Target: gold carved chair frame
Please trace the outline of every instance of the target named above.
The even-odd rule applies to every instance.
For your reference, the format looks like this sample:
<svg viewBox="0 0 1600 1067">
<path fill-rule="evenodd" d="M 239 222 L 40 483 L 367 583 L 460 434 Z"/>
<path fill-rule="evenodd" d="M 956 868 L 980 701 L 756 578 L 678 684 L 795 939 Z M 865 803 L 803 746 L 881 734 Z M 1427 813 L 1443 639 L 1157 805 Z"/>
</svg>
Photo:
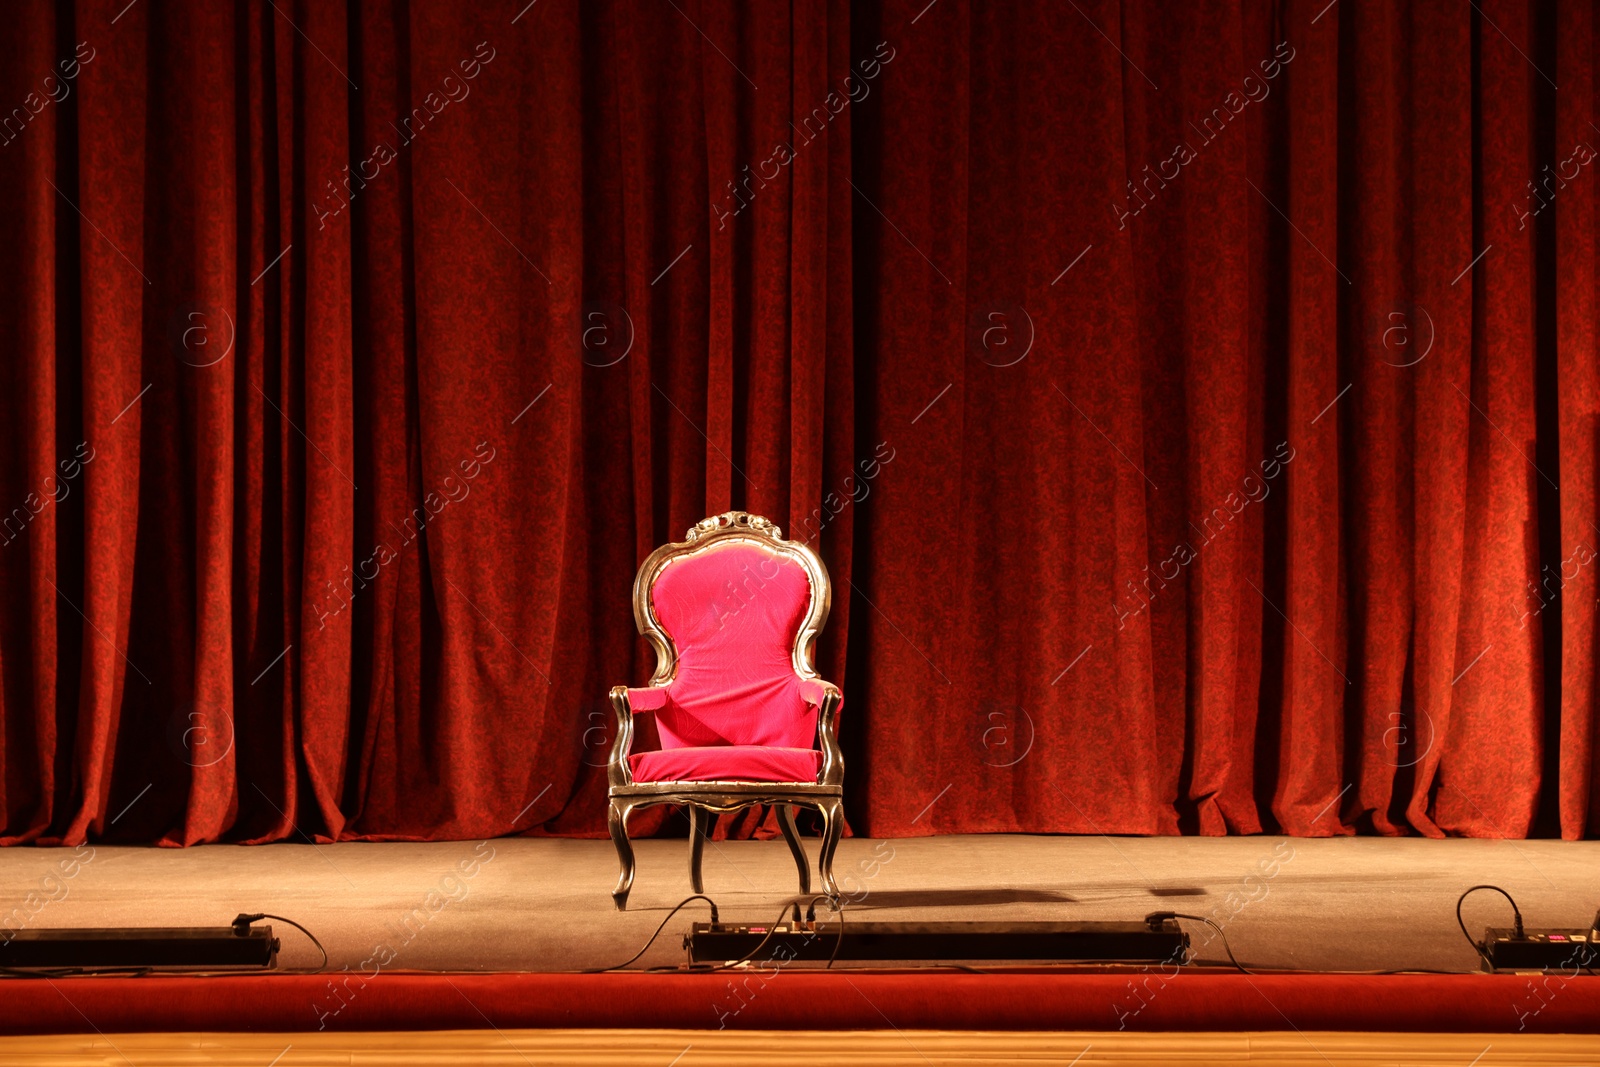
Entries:
<svg viewBox="0 0 1600 1067">
<path fill-rule="evenodd" d="M 613 896 L 617 908 L 625 911 L 635 872 L 635 859 L 627 831 L 628 816 L 637 808 L 662 804 L 684 805 L 690 815 L 690 880 L 696 893 L 704 892 L 701 868 L 704 839 L 710 831 L 710 813 L 732 812 L 755 805 L 772 805 L 797 866 L 801 893 L 811 892 L 810 866 L 793 817 L 796 805 L 817 809 L 823 824 L 819 863 L 822 884 L 831 899 L 839 896 L 831 865 L 843 828 L 842 790 L 844 762 L 837 738 L 837 722 L 842 696 L 837 687 L 820 679 L 813 664 L 815 640 L 826 621 L 831 605 L 831 588 L 826 569 L 815 552 L 804 543 L 784 540 L 778 527 L 762 516 L 733 511 L 703 519 L 688 531 L 685 540 L 658 547 L 642 564 L 633 587 L 633 605 L 637 628 L 656 651 L 657 665 L 648 688 L 666 687 L 674 680 L 677 658 L 673 640 L 659 622 L 652 598 L 653 585 L 666 567 L 737 540 L 775 551 L 804 567 L 810 582 L 810 609 L 798 628 L 790 657 L 797 677 L 818 683 L 821 695 L 816 736 L 823 763 L 816 782 L 775 782 L 744 780 L 634 782 L 628 761 L 634 733 L 634 715 L 627 686 L 616 686 L 609 692 L 618 727 L 608 762 L 608 827 L 618 853 L 621 871 Z"/>
</svg>

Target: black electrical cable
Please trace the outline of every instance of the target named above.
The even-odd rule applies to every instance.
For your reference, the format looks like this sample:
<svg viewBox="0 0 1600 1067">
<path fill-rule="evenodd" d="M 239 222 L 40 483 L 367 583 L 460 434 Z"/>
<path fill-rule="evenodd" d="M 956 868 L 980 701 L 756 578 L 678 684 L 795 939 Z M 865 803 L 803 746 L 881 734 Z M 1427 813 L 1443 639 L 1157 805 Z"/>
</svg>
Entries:
<svg viewBox="0 0 1600 1067">
<path fill-rule="evenodd" d="M 51 978 L 76 976 L 82 973 L 81 969 L 73 968 L 44 969 L 38 970 L 4 967 L 0 967 L 0 975 L 10 978 Z"/>
<path fill-rule="evenodd" d="M 136 978 L 146 976 L 155 972 L 155 968 L 141 965 L 135 966 L 105 967 L 79 967 L 28 969 L 0 967 L 0 977 L 15 979 L 40 978 L 103 977 L 107 976 Z M 187 975 L 192 972 L 180 971 L 166 971 L 170 975 Z"/>
<path fill-rule="evenodd" d="M 1475 972 L 1416 968 L 1329 971 L 1319 970 L 1313 972 L 1302 969 L 1255 965 L 1247 967 L 1239 961 L 1233 952 L 1223 927 L 1212 918 L 1194 914 L 1174 912 L 1156 912 L 1146 916 L 1146 921 L 1160 921 L 1167 918 L 1182 919 L 1204 923 L 1214 929 L 1220 938 L 1229 962 L 1234 969 L 1248 975 L 1304 973 L 1362 975 L 1413 974 L 1464 974 Z M 808 903 L 807 922 L 815 922 L 817 901 L 827 901 L 838 916 L 839 926 L 833 949 L 825 969 L 832 967 L 840 950 L 844 933 L 844 910 L 842 903 L 824 895 L 816 895 Z M 778 918 L 753 950 L 740 959 L 708 968 L 694 967 L 689 969 L 719 971 L 737 967 L 754 959 L 771 939 L 786 913 L 797 905 L 785 904 Z M 1516 914 L 1515 924 L 1518 937 L 1523 935 L 1522 916 L 1514 901 L 1500 887 L 1483 885 L 1468 890 L 1458 902 L 1458 922 L 1460 904 L 1470 892 L 1480 889 L 1494 890 L 1507 896 Z M 954 968 L 972 973 L 997 973 L 993 970 L 958 964 L 950 964 Z M 1085 964 L 1068 964 L 1066 969 L 1079 969 Z M 1135 965 L 1145 961 L 1127 960 L 1126 965 Z M 1189 961 L 1201 966 L 1212 966 L 1199 961 Z M 1109 961 L 1094 961 L 1102 964 Z"/>
<path fill-rule="evenodd" d="M 711 971 L 717 971 L 731 969 L 749 961 L 757 955 L 777 931 L 790 907 L 789 903 L 785 904 L 774 921 L 768 928 L 766 934 L 754 949 L 738 960 L 728 962 L 712 967 Z"/>
<path fill-rule="evenodd" d="M 1232 966 L 1244 974 L 1253 975 L 1303 973 L 1347 975 L 1383 975 L 1417 973 L 1434 974 L 1460 974 L 1477 973 L 1468 971 L 1451 971 L 1422 968 L 1382 969 L 1364 970 L 1320 970 L 1310 971 L 1300 968 L 1290 968 L 1254 965 L 1248 968 L 1239 962 L 1232 952 L 1224 930 L 1218 923 L 1207 917 L 1174 912 L 1156 912 L 1146 916 L 1146 921 L 1158 921 L 1168 917 L 1203 922 L 1215 929 L 1221 937 L 1224 949 Z M 1221 966 L 1191 959 L 1192 964 L 1198 966 Z"/>
<path fill-rule="evenodd" d="M 798 912 L 798 901 L 791 904 L 786 904 L 757 946 L 739 960 L 731 961 L 711 967 L 711 971 L 725 970 L 737 967 L 754 959 L 778 931 L 778 926 L 792 906 Z M 844 932 L 843 909 L 842 904 L 825 895 L 817 895 L 808 900 L 807 922 L 815 922 L 815 905 L 818 900 L 827 900 L 839 916 L 839 930 L 836 936 L 834 946 L 825 969 L 831 968 L 836 959 L 841 946 Z"/>
<path fill-rule="evenodd" d="M 242 936 L 254 922 L 264 919 L 271 919 L 283 922 L 295 927 L 305 934 L 318 949 L 322 957 L 322 962 L 312 973 L 321 973 L 326 967 L 329 961 L 328 953 L 318 938 L 306 928 L 297 922 L 284 916 L 267 913 L 242 913 L 234 919 L 232 925 L 235 933 Z"/>
<path fill-rule="evenodd" d="M 836 959 L 841 946 L 845 930 L 844 908 L 842 902 L 828 897 L 831 906 L 838 916 L 839 929 L 835 944 L 825 969 L 831 969 Z"/>
<path fill-rule="evenodd" d="M 1146 923 L 1157 922 L 1169 917 L 1176 919 L 1186 919 L 1205 923 L 1215 929 L 1222 940 L 1225 951 L 1230 961 L 1242 973 L 1249 974 L 1254 973 L 1243 966 L 1235 957 L 1222 926 L 1209 917 L 1175 912 L 1156 912 L 1146 916 Z"/>
<path fill-rule="evenodd" d="M 827 963 L 824 969 L 831 969 L 842 945 L 842 940 L 845 931 L 844 908 L 842 898 L 836 898 L 822 894 L 813 897 L 808 901 L 807 914 L 807 922 L 814 922 L 816 917 L 815 906 L 818 900 L 826 901 L 829 905 L 831 910 L 839 916 L 839 927 L 834 946 Z"/>
<path fill-rule="evenodd" d="M 659 936 L 669 921 L 684 907 L 696 900 L 702 900 L 710 904 L 711 920 L 714 923 L 718 921 L 718 909 L 714 900 L 702 894 L 695 894 L 685 898 L 669 912 L 639 951 L 623 963 L 612 966 L 582 970 L 577 973 L 604 973 L 608 971 L 620 970 L 627 967 L 644 955 Z"/>
<path fill-rule="evenodd" d="M 1471 886 L 1457 899 L 1456 914 L 1461 931 L 1478 956 L 1487 964 L 1493 967 L 1492 961 L 1487 954 L 1484 944 L 1473 940 L 1465 925 L 1461 909 L 1466 898 L 1474 891 L 1485 890 L 1497 892 L 1506 898 L 1512 907 L 1514 915 L 1514 937 L 1519 940 L 1525 937 L 1523 919 L 1517 904 L 1508 892 L 1497 886 L 1485 884 Z"/>
</svg>

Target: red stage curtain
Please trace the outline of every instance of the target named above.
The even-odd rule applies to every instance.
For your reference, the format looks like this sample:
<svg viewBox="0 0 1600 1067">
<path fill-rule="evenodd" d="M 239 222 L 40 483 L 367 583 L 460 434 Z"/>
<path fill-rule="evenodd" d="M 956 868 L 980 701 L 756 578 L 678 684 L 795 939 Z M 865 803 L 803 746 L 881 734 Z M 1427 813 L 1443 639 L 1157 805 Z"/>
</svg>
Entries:
<svg viewBox="0 0 1600 1067">
<path fill-rule="evenodd" d="M 857 364 L 864 365 L 870 438 L 890 437 L 903 457 L 858 519 L 856 578 L 883 611 L 857 613 L 848 693 L 867 704 L 855 780 L 874 833 L 955 831 L 1398 833 L 1581 836 L 1594 825 L 1596 362 L 1594 308 L 1594 116 L 1592 11 L 1576 4 L 1153 3 L 938 8 L 912 23 L 894 8 L 860 35 L 906 42 L 859 139 L 882 150 L 857 162 L 858 180 L 883 214 L 858 224 Z M 919 596 L 931 564 L 943 594 Z"/>
<path fill-rule="evenodd" d="M 742 506 L 819 545 L 837 587 L 821 665 L 844 688 L 850 807 L 857 832 L 1592 834 L 1596 825 L 1597 411 L 1593 10 L 1577 3 L 1023 3 L 419 2 L 25 3 L 0 47 L 0 572 L 0 841 L 244 841 L 600 833 L 608 686 L 647 676 L 627 597 L 638 560 L 706 514 Z"/>
</svg>

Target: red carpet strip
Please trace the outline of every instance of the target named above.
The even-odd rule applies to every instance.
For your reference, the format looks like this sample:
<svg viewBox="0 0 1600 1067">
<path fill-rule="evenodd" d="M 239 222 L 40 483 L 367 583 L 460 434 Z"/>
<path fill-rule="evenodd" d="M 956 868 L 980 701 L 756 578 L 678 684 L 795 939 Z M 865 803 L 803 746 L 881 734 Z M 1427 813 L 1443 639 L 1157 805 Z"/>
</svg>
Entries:
<svg viewBox="0 0 1600 1067">
<path fill-rule="evenodd" d="M 1600 1033 L 1600 979 L 1584 976 L 1400 976 L 1184 974 L 1097 974 L 752 971 L 709 974 L 359 974 L 9 979 L 0 984 L 0 1035 L 180 1031 L 428 1030 L 485 1028 L 922 1029 L 1201 1031 L 1274 1030 L 1330 1031 Z"/>
</svg>

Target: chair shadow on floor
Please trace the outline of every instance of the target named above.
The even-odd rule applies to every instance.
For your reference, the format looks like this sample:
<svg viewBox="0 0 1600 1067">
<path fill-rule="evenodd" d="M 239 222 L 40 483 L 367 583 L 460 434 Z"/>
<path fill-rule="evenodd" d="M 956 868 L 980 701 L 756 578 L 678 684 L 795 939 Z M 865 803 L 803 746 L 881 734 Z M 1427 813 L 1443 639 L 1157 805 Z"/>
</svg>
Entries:
<svg viewBox="0 0 1600 1067">
<path fill-rule="evenodd" d="M 847 883 L 841 886 L 841 898 L 846 908 L 855 911 L 920 908 L 1027 904 L 1072 904 L 1089 902 L 1069 893 L 1038 889 L 959 887 L 923 890 L 851 890 Z M 1152 887 L 1144 890 L 1152 896 L 1166 897 L 1204 896 L 1208 891 L 1198 887 Z M 819 898 L 813 894 L 801 894 L 790 898 L 786 904 L 804 907 Z M 668 910 L 646 906 L 643 910 Z"/>
<path fill-rule="evenodd" d="M 845 906 L 863 910 L 934 907 L 982 906 L 989 905 L 1086 903 L 1084 899 L 1065 892 L 1041 889 L 955 887 L 941 889 L 868 891 L 852 894 L 848 885 L 841 885 Z M 1185 897 L 1206 895 L 1208 890 L 1198 887 L 1152 887 L 1144 890 L 1154 897 Z"/>
<path fill-rule="evenodd" d="M 924 890 L 868 890 L 853 895 L 846 885 L 840 885 L 846 907 L 861 909 L 974 906 L 1034 903 L 1076 903 L 1079 899 L 1067 893 L 1039 889 L 983 888 L 960 887 Z"/>
</svg>

